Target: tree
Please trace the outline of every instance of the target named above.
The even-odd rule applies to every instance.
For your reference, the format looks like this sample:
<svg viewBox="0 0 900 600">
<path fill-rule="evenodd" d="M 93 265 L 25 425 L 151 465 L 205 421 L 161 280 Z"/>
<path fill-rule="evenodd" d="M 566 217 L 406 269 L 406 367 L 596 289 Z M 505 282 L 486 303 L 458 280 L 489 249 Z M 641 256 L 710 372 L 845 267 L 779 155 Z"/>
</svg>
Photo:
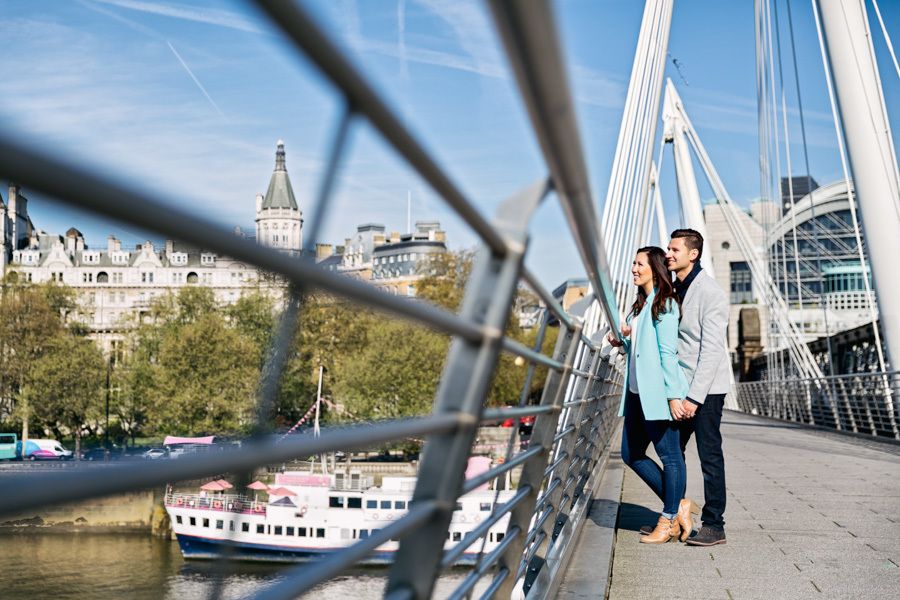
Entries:
<svg viewBox="0 0 900 600">
<path fill-rule="evenodd" d="M 5 413 L 16 415 L 22 422 L 23 438 L 27 438 L 31 411 L 27 399 L 21 394 L 38 359 L 46 352 L 51 341 L 64 330 L 63 316 L 74 310 L 74 296 L 71 289 L 53 284 L 39 285 L 20 285 L 11 283 L 7 280 L 0 288 L 0 402 Z"/>
<path fill-rule="evenodd" d="M 24 392 L 35 418 L 58 433 L 64 428 L 75 436 L 75 455 L 80 456 L 82 434 L 89 421 L 100 416 L 101 394 L 105 377 L 105 362 L 100 350 L 91 340 L 75 336 L 68 332 L 60 332 L 49 341 L 45 351 L 36 361 L 30 373 Z"/>
</svg>

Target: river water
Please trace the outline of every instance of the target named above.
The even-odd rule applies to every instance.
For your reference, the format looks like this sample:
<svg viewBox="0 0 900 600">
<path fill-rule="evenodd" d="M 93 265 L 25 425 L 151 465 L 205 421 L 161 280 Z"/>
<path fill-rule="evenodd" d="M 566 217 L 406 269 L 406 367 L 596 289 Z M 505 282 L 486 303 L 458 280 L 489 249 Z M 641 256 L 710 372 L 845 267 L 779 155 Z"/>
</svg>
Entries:
<svg viewBox="0 0 900 600">
<path fill-rule="evenodd" d="M 0 598 L 96 599 L 181 600 L 207 597 L 214 584 L 217 564 L 203 561 L 186 561 L 182 558 L 176 542 L 153 538 L 145 535 L 83 534 L 0 535 Z M 319 586 L 309 595 L 319 600 L 348 600 L 362 600 L 382 598 L 388 570 L 384 566 L 357 569 Z M 221 598 L 237 599 L 259 591 L 277 580 L 284 565 L 229 563 Z M 465 577 L 466 570 L 454 570 L 439 580 L 435 593 L 436 598 L 446 597 Z M 487 576 L 475 589 L 483 590 L 489 581 Z"/>
</svg>

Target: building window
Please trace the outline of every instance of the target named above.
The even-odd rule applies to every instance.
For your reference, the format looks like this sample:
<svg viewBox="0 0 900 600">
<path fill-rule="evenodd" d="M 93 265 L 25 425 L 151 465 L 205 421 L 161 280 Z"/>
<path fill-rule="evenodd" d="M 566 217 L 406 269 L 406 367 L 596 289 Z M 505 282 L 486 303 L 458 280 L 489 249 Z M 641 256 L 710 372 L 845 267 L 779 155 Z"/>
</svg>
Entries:
<svg viewBox="0 0 900 600">
<path fill-rule="evenodd" d="M 99 272 L 97 275 L 97 283 L 108 283 L 109 281 L 109 277 L 107 273 L 105 272 Z"/>
<path fill-rule="evenodd" d="M 196 272 L 190 272 L 187 276 L 187 283 L 190 284 L 196 284 L 198 281 L 198 276 Z"/>
<path fill-rule="evenodd" d="M 151 272 L 142 272 L 141 275 L 141 279 L 142 283 L 153 283 L 154 281 L 154 274 Z"/>
<path fill-rule="evenodd" d="M 747 262 L 730 262 L 730 300 L 732 304 L 753 303 L 752 282 L 751 272 Z"/>
</svg>

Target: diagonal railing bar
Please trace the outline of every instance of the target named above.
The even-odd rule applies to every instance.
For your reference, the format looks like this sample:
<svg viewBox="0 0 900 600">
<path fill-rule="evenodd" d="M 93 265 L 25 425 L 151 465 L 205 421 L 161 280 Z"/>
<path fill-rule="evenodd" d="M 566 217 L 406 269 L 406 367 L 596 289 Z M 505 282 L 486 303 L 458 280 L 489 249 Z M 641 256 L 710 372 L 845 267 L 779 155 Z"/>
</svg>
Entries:
<svg viewBox="0 0 900 600">
<path fill-rule="evenodd" d="M 507 243 L 498 232 L 463 195 L 389 107 L 386 101 L 381 98 L 339 48 L 314 22 L 305 9 L 292 0 L 255 0 L 255 2 L 332 83 L 343 93 L 350 105 L 368 120 L 394 148 L 431 186 L 484 241 L 495 255 L 502 256 L 508 252 Z"/>
<path fill-rule="evenodd" d="M 498 544 L 496 548 L 489 553 L 481 564 L 477 568 L 473 569 L 456 590 L 448 596 L 448 600 L 460 600 L 466 596 L 478 582 L 498 560 L 499 558 L 514 541 L 521 536 L 521 529 L 518 527 L 513 527 L 507 534 L 503 541 Z"/>
<path fill-rule="evenodd" d="M 449 412 L 425 417 L 380 422 L 376 425 L 362 425 L 324 431 L 320 437 L 302 435 L 273 442 L 250 442 L 239 449 L 182 457 L 177 460 L 153 462 L 136 468 L 131 465 L 116 465 L 101 469 L 77 467 L 61 472 L 26 475 L 9 475 L 4 478 L 4 485 L 16 490 L 15 494 L 0 495 L 0 515 L 26 508 L 34 508 L 152 487 L 175 481 L 194 479 L 226 472 L 246 470 L 262 465 L 286 461 L 299 457 L 341 450 L 366 449 L 378 444 L 398 439 L 453 432 L 464 426 L 470 427 L 477 421 L 470 415 Z"/>
<path fill-rule="evenodd" d="M 535 292 L 544 303 L 549 311 L 568 329 L 573 329 L 575 325 L 570 317 L 556 299 L 546 289 L 537 279 L 535 275 L 529 270 L 526 267 L 523 271 L 523 279 L 531 290 Z"/>
<path fill-rule="evenodd" d="M 618 312 L 611 282 L 609 264 L 600 234 L 578 127 L 564 60 L 550 3 L 545 0 L 522 2 L 511 0 L 489 0 L 494 21 L 503 43 L 541 148 L 583 263 L 607 321 L 617 333 L 619 326 Z"/>
<path fill-rule="evenodd" d="M 157 201 L 149 194 L 108 180 L 43 153 L 0 133 L 0 173 L 35 190 L 79 206 L 97 214 L 164 234 L 255 265 L 264 270 L 280 275 L 301 289 L 319 288 L 408 320 L 475 342 L 483 340 L 488 333 L 484 328 L 429 304 L 411 301 L 382 291 L 360 280 L 335 274 L 275 250 L 235 236 L 225 228 L 176 207 Z"/>
<path fill-rule="evenodd" d="M 476 541 L 486 534 L 490 528 L 498 522 L 520 502 L 527 496 L 530 490 L 526 485 L 518 489 L 515 496 L 503 504 L 496 506 L 491 516 L 480 523 L 477 527 L 467 534 L 465 538 L 455 546 L 446 552 L 441 562 L 441 570 L 446 569 L 453 565 L 465 551 L 469 547 Z"/>
<path fill-rule="evenodd" d="M 502 341 L 502 348 L 509 353 L 519 356 L 534 363 L 539 364 L 558 371 L 563 369 L 564 365 L 558 361 L 544 355 L 511 338 L 504 337 Z"/>
<path fill-rule="evenodd" d="M 436 502 L 426 502 L 415 505 L 400 519 L 377 531 L 367 538 L 352 545 L 340 552 L 309 565 L 301 565 L 280 574 L 285 578 L 274 585 L 267 587 L 248 597 L 248 600 L 291 600 L 308 591 L 317 584 L 337 575 L 349 568 L 373 552 L 380 546 L 393 539 L 405 537 L 427 522 L 439 509 Z"/>
</svg>

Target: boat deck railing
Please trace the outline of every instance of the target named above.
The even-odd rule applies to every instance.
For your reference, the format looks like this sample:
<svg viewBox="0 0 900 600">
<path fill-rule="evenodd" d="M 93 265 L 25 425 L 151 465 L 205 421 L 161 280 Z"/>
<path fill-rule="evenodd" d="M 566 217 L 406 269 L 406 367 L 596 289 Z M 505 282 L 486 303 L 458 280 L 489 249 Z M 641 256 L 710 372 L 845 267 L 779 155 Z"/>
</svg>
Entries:
<svg viewBox="0 0 900 600">
<path fill-rule="evenodd" d="M 209 494 L 170 492 L 165 495 L 164 502 L 167 507 L 197 509 L 204 509 L 227 512 L 250 514 L 265 513 L 267 502 L 239 494 L 221 494 L 217 493 Z"/>
<path fill-rule="evenodd" d="M 255 598 L 293 598 L 350 568 L 392 538 L 400 541 L 394 562 L 386 572 L 385 596 L 393 600 L 430 599 L 437 579 L 464 553 L 477 552 L 475 565 L 448 597 L 454 600 L 476 596 L 487 599 L 525 593 L 531 598 L 553 598 L 602 472 L 621 391 L 621 369 L 603 341 L 609 323 L 618 332 L 618 313 L 560 40 L 550 0 L 489 0 L 492 17 L 545 163 L 530 183 L 500 203 L 492 218 L 485 217 L 360 70 L 296 0 L 254 0 L 256 4 L 336 93 L 340 109 L 303 239 L 314 245 L 331 206 L 339 169 L 346 158 L 350 134 L 356 127 L 368 127 L 470 227 L 480 241 L 458 313 L 389 293 L 369 283 L 318 267 L 308 256 L 293 256 L 234 235 L 231 230 L 185 209 L 203 204 L 181 196 L 177 204 L 160 202 L 167 192 L 142 188 L 132 180 L 115 179 L 120 170 L 92 168 L 55 155 L 50 148 L 26 142 L 0 128 L 0 174 L 30 190 L 129 225 L 236 259 L 274 276 L 265 280 L 286 282 L 287 295 L 257 390 L 256 428 L 262 435 L 273 418 L 273 408 L 306 295 L 318 291 L 448 335 L 452 339 L 430 414 L 325 430 L 318 436 L 299 434 L 274 443 L 265 434 L 228 450 L 140 464 L 9 476 L 4 483 L 16 493 L 0 495 L 0 514 L 230 473 L 245 475 L 260 467 L 330 452 L 378 449 L 383 444 L 410 439 L 425 440 L 410 510 L 377 533 L 313 562 L 284 570 L 272 584 L 258 587 Z M 567 311 L 527 267 L 529 229 L 537 210 L 547 198 L 558 202 L 581 263 L 565 270 L 583 269 L 592 287 L 588 297 Z M 444 546 L 456 504 L 462 495 L 515 471 L 520 471 L 514 496 L 502 502 L 497 494 L 489 512 L 469 536 L 447 550 Z M 480 426 L 535 416 L 530 442 L 524 451 L 514 441 L 517 428 L 512 426 L 504 462 L 466 481 L 466 465 Z M 493 376 L 504 353 L 524 359 L 526 375 L 518 406 L 497 409 L 486 406 Z M 545 306 L 533 348 L 504 333 L 521 284 L 530 287 Z M 509 515 L 503 541 L 486 552 L 489 528 Z M 550 355 L 541 352 L 548 328 L 559 326 L 559 334 Z M 539 402 L 530 393 L 540 366 L 546 373 Z M 224 593 L 224 564 L 209 592 L 213 598 Z"/>
</svg>

